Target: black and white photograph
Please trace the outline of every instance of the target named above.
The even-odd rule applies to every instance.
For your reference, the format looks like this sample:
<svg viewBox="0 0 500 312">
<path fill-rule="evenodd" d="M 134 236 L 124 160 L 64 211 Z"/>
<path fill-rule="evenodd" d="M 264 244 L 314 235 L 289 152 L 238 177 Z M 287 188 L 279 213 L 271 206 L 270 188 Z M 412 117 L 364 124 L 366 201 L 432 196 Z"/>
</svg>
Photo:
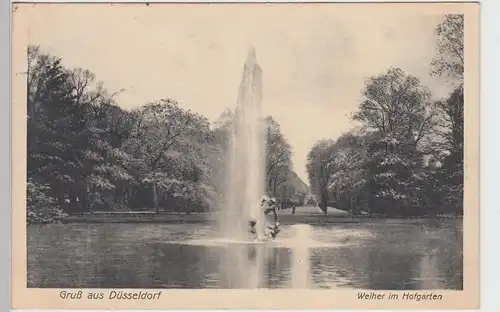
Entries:
<svg viewBox="0 0 500 312">
<path fill-rule="evenodd" d="M 468 15 L 440 10 L 392 10 L 390 5 L 290 4 L 79 4 L 18 4 L 13 7 L 14 24 L 18 13 L 28 22 L 24 53 L 25 71 L 17 73 L 26 82 L 26 103 L 13 103 L 26 106 L 24 119 L 26 124 L 26 285 L 27 289 L 114 289 L 117 297 L 122 289 L 145 289 L 167 292 L 171 289 L 295 289 L 376 291 L 464 291 L 464 191 L 468 166 L 474 170 L 477 164 L 464 162 L 464 111 L 479 105 L 478 99 L 466 97 L 464 30 Z M 480 212 L 478 207 L 467 207 L 467 218 Z"/>
</svg>

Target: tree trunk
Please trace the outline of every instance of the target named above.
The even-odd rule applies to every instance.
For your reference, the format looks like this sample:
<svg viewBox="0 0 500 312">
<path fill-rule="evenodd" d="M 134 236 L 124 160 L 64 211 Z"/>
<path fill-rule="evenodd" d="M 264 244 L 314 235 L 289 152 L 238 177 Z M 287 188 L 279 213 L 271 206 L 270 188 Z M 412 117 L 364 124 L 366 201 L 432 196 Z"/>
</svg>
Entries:
<svg viewBox="0 0 500 312">
<path fill-rule="evenodd" d="M 76 196 L 72 191 L 70 194 L 70 205 L 72 206 L 76 206 L 78 204 L 76 200 Z"/>
<path fill-rule="evenodd" d="M 322 202 L 318 204 L 319 208 L 320 208 L 326 216 L 327 213 L 327 204 L 326 204 Z"/>
<path fill-rule="evenodd" d="M 156 183 L 154 181 L 152 184 L 152 188 L 153 204 L 153 208 L 154 208 L 156 213 L 158 214 L 159 212 L 158 202 L 157 193 Z"/>
<path fill-rule="evenodd" d="M 68 210 L 63 196 L 58 196 L 57 199 L 58 204 L 59 208 L 66 210 Z"/>
<path fill-rule="evenodd" d="M 88 198 L 89 194 L 88 190 L 87 181 L 86 182 L 85 179 L 82 182 L 81 187 L 80 191 L 79 189 L 80 195 L 78 196 L 80 199 L 80 203 L 81 203 L 79 207 L 80 212 L 88 212 L 89 210 L 89 205 Z"/>
<path fill-rule="evenodd" d="M 325 215 L 327 214 L 328 200 L 328 194 L 327 196 L 326 191 L 323 191 L 321 202 L 322 200 L 320 207 L 323 211 Z"/>
<path fill-rule="evenodd" d="M 86 193 L 82 193 L 81 200 L 81 204 L 79 208 L 80 212 L 85 212 L 89 211 L 88 202 L 87 194 Z"/>
<path fill-rule="evenodd" d="M 355 205 L 355 209 L 356 215 L 359 215 L 360 213 L 360 197 L 358 196 L 356 196 L 355 201 L 356 202 Z"/>
<path fill-rule="evenodd" d="M 69 200 L 69 204 L 66 205 L 65 210 L 66 211 L 68 211 L 73 210 L 78 208 L 79 202 L 77 202 L 77 198 L 76 194 L 72 191 L 70 191 Z"/>
</svg>

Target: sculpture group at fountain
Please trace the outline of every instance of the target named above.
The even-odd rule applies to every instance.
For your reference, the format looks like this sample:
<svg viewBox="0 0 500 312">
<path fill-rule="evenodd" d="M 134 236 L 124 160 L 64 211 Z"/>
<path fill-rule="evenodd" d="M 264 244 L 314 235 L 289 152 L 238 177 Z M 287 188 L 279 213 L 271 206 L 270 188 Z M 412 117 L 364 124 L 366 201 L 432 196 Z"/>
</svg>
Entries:
<svg viewBox="0 0 500 312">
<path fill-rule="evenodd" d="M 256 241 L 269 241 L 274 240 L 280 231 L 277 212 L 276 201 L 274 198 L 270 198 L 266 196 L 263 196 L 260 203 L 261 209 L 266 217 L 264 228 L 264 235 L 259 237 L 258 229 L 259 225 L 257 220 L 253 219 L 249 220 L 249 225 L 250 233 L 253 234 Z"/>
</svg>

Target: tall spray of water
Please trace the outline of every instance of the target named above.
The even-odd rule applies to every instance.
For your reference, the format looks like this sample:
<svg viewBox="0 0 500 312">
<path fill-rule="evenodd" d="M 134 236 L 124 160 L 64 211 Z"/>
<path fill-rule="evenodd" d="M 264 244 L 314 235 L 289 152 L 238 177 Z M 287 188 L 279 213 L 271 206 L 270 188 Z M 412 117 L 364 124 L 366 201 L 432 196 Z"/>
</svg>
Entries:
<svg viewBox="0 0 500 312">
<path fill-rule="evenodd" d="M 264 123 L 261 114 L 262 92 L 262 71 L 256 60 L 255 48 L 250 47 L 244 66 L 242 80 L 240 85 L 234 121 L 232 128 L 226 182 L 226 198 L 220 220 L 221 232 L 222 236 L 233 239 L 248 239 L 248 220 L 253 219 L 257 220 L 258 224 L 263 226 L 263 212 L 259 209 L 261 197 L 264 193 L 265 150 L 266 142 L 264 132 Z M 258 234 L 262 235 L 263 227 L 259 227 Z"/>
<path fill-rule="evenodd" d="M 244 66 L 242 80 L 240 85 L 236 109 L 231 131 L 231 138 L 228 147 L 228 157 L 226 165 L 226 179 L 224 184 L 225 197 L 220 209 L 219 221 L 220 235 L 225 240 L 241 242 L 249 240 L 248 223 L 250 219 L 254 219 L 262 226 L 258 228 L 258 235 L 263 236 L 264 215 L 260 208 L 260 199 L 264 192 L 265 149 L 266 145 L 263 120 L 261 116 L 262 88 L 262 71 L 256 60 L 255 48 L 250 47 Z M 258 288 L 262 286 L 261 282 L 263 271 L 263 251 L 261 246 L 252 246 L 236 245 L 227 249 L 221 260 L 220 271 L 223 288 Z"/>
</svg>

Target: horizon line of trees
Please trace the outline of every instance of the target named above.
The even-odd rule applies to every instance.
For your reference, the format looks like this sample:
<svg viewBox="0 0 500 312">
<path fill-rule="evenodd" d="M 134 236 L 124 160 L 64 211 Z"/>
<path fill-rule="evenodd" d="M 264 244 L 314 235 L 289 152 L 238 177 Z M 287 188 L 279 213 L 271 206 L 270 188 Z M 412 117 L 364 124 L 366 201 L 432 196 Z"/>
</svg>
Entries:
<svg viewBox="0 0 500 312">
<path fill-rule="evenodd" d="M 228 149 L 235 112 L 230 110 L 223 112 L 218 121 L 212 124 L 202 115 L 181 107 L 173 99 L 160 99 L 131 110 L 120 109 L 115 97 L 126 90 L 111 94 L 91 71 L 79 68 L 70 69 L 63 66 L 61 58 L 44 53 L 38 46 L 29 46 L 27 53 L 28 68 L 27 74 L 27 222 L 55 222 L 70 214 L 97 211 L 120 211 L 149 209 L 182 212 L 210 212 L 221 209 L 226 181 L 226 168 Z M 303 203 L 306 192 L 296 183 L 291 160 L 292 148 L 280 130 L 280 125 L 269 115 L 265 120 L 267 132 L 266 157 L 266 192 L 278 200 L 279 205 L 284 208 Z"/>
<path fill-rule="evenodd" d="M 392 216 L 440 215 L 445 214 L 463 215 L 464 153 L 464 95 L 463 76 L 464 72 L 463 37 L 464 15 L 446 15 L 436 29 L 436 57 L 430 62 L 430 75 L 446 79 L 453 83 L 453 91 L 444 99 L 436 101 L 432 99 L 432 94 L 418 79 L 399 68 L 389 68 L 386 72 L 368 79 L 362 92 L 364 99 L 350 118 L 361 126 L 344 134 L 336 139 L 324 139 L 317 142 L 308 153 L 307 170 L 311 189 L 321 208 L 326 214 L 327 206 L 333 206 L 357 214 L 363 213 Z"/>
</svg>

